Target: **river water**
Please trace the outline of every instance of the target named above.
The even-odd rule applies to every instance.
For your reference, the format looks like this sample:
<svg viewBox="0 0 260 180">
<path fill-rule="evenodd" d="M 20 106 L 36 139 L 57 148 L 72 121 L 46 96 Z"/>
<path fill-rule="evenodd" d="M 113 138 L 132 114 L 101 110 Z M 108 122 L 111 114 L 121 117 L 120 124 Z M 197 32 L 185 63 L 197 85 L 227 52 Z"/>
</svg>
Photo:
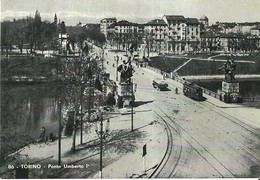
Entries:
<svg viewBox="0 0 260 180">
<path fill-rule="evenodd" d="M 239 90 L 242 97 L 251 97 L 260 96 L 260 81 L 238 81 L 239 83 Z M 222 81 L 211 81 L 207 82 L 196 82 L 198 85 L 210 90 L 214 92 L 217 92 L 222 89 Z"/>
<path fill-rule="evenodd" d="M 47 133 L 53 132 L 55 135 L 58 131 L 58 118 L 59 120 L 58 102 L 55 97 L 56 86 L 47 85 L 3 85 L 1 91 L 1 131 L 7 133 L 18 133 L 22 132 L 29 135 L 33 138 L 37 139 L 39 136 L 41 127 L 45 127 L 47 129 Z M 7 132 L 11 130 L 13 132 Z"/>
<path fill-rule="evenodd" d="M 45 127 L 48 135 L 51 131 L 54 135 L 58 133 L 58 125 L 59 113 L 57 97 L 59 93 L 57 85 L 45 85 L 6 85 L 2 86 L 1 93 L 1 133 L 8 133 L 23 132 L 29 135 L 34 139 L 38 139 L 40 132 L 41 127 Z M 260 96 L 260 81 L 245 81 L 240 83 L 240 94 L 244 97 Z M 217 82 L 198 82 L 199 85 L 206 88 L 216 92 L 221 89 L 221 81 Z"/>
</svg>

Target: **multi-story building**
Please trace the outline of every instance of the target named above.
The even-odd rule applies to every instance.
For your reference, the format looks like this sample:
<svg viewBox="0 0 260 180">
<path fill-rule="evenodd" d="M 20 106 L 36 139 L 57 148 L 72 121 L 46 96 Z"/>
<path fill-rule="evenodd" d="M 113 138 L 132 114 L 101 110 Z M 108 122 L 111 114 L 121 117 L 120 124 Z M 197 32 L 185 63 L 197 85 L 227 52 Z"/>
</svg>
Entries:
<svg viewBox="0 0 260 180">
<path fill-rule="evenodd" d="M 230 33 L 237 33 L 237 31 L 235 27 L 237 26 L 237 23 L 233 22 L 229 23 L 230 22 L 222 22 L 224 23 L 220 23 L 219 22 L 218 27 L 221 28 L 221 31 L 219 32 L 227 34 Z"/>
<path fill-rule="evenodd" d="M 138 41 L 137 40 L 139 37 L 140 33 L 144 33 L 143 32 L 144 27 L 141 25 L 124 20 L 120 21 L 116 22 L 118 23 L 111 24 L 108 28 L 108 39 L 114 42 L 113 43 L 113 44 L 117 44 L 117 48 L 121 48 L 122 45 L 123 50 L 124 49 L 128 49 L 130 44 L 134 41 Z"/>
<path fill-rule="evenodd" d="M 151 51 L 156 51 L 159 53 L 166 50 L 166 45 L 165 41 L 167 40 L 168 36 L 168 31 L 167 24 L 161 19 L 156 19 L 150 21 L 144 25 L 144 38 L 147 44 L 148 44 Z"/>
<path fill-rule="evenodd" d="M 218 22 L 216 25 L 223 30 L 220 31 L 223 33 L 229 34 L 227 33 L 245 34 L 243 35 L 248 34 L 250 34 L 250 30 L 255 27 L 259 25 L 260 25 L 260 23 L 258 22 L 248 22 L 242 23 L 230 22 L 232 23 L 226 22 Z"/>
<path fill-rule="evenodd" d="M 200 24 L 197 18 L 185 18 L 184 16 L 180 15 L 165 15 L 164 14 L 163 19 L 166 23 L 168 26 L 168 34 L 167 47 L 167 51 L 173 52 L 190 51 L 196 49 L 195 45 L 195 43 L 197 47 L 200 40 Z"/>
<path fill-rule="evenodd" d="M 237 33 L 245 34 L 249 34 L 251 29 L 254 27 L 257 27 L 255 26 L 260 25 L 260 23 L 256 22 L 247 22 L 243 23 L 237 23 L 236 28 L 235 26 Z"/>
<path fill-rule="evenodd" d="M 140 24 L 129 22 L 124 20 L 114 23 L 107 27 L 107 39 L 109 39 L 126 50 L 132 42 L 137 42 L 150 50 L 147 51 L 155 51 L 159 53 L 163 51 L 166 52 L 175 52 L 173 53 L 185 52 L 201 50 L 206 51 L 218 50 L 231 51 L 237 51 L 241 50 L 250 51 L 255 49 L 255 43 L 259 48 L 260 31 L 258 22 L 252 23 L 236 23 L 218 22 L 210 26 L 209 25 L 209 19 L 205 16 L 201 17 L 199 20 L 195 18 L 186 18 L 181 15 L 165 15 L 160 19 L 154 19 L 145 24 Z M 246 47 L 247 43 L 250 48 Z M 252 37 L 248 37 L 250 33 Z"/>
<path fill-rule="evenodd" d="M 207 28 L 209 25 L 209 21 L 208 16 L 207 18 L 204 14 L 199 20 L 200 24 L 201 22 L 202 27 L 200 28 Z"/>
<path fill-rule="evenodd" d="M 185 47 L 185 51 L 193 51 L 198 50 L 200 41 L 200 24 L 198 20 L 199 19 L 193 18 L 186 18 L 186 22 L 185 39 L 186 43 Z"/>
<path fill-rule="evenodd" d="M 258 27 L 254 27 L 250 29 L 250 33 L 253 37 L 254 36 L 260 37 L 260 26 L 256 26 Z"/>
<path fill-rule="evenodd" d="M 119 34 L 128 34 L 137 33 L 137 23 L 133 23 L 125 20 L 124 20 L 117 22 L 115 25 L 115 32 Z"/>
<path fill-rule="evenodd" d="M 114 23 L 118 22 L 116 21 L 118 20 L 114 17 L 115 18 L 105 18 L 100 21 L 100 29 L 101 33 L 103 33 L 107 39 L 107 28 Z"/>
</svg>

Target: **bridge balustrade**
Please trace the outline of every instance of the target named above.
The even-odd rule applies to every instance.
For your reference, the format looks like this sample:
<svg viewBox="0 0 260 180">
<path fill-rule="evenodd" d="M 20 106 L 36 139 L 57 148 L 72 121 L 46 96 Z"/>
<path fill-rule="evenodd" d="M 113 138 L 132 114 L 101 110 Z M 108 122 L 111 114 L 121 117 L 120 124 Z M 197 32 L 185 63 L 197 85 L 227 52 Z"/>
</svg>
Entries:
<svg viewBox="0 0 260 180">
<path fill-rule="evenodd" d="M 148 65 L 146 67 L 151 70 L 157 73 L 162 74 L 166 74 L 166 77 L 169 78 L 176 80 L 178 82 L 183 83 L 188 81 L 181 78 L 174 76 L 175 77 L 171 77 L 171 74 L 165 72 L 156 68 L 152 67 Z M 202 87 L 200 88 L 202 88 L 204 93 L 218 99 L 220 98 L 220 95 L 217 93 Z M 243 97 L 243 102 L 260 102 L 260 97 Z M 259 75 L 254 75 L 257 76 Z"/>
</svg>

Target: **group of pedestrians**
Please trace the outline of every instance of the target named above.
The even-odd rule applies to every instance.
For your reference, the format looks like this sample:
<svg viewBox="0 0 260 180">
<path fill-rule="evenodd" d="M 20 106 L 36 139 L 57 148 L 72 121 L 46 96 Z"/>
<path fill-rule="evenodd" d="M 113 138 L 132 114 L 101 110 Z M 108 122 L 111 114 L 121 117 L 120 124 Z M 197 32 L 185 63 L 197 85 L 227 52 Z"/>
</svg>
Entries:
<svg viewBox="0 0 260 180">
<path fill-rule="evenodd" d="M 49 137 L 46 132 L 46 128 L 44 127 L 43 126 L 40 130 L 41 132 L 38 140 L 37 141 L 38 143 L 43 142 L 47 142 L 48 141 L 52 142 L 57 138 L 52 134 L 54 133 L 50 132 Z"/>
</svg>

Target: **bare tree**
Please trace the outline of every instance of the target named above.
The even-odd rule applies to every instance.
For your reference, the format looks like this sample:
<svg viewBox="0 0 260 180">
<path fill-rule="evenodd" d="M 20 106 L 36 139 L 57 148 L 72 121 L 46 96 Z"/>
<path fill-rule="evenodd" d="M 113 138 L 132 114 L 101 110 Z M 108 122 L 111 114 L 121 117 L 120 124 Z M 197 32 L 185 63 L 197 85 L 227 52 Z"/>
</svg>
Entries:
<svg viewBox="0 0 260 180">
<path fill-rule="evenodd" d="M 72 151 L 75 151 L 75 146 L 76 134 L 78 129 L 79 123 L 78 125 L 77 115 L 81 115 L 81 123 L 82 119 L 83 103 L 84 101 L 88 101 L 88 97 L 84 93 L 85 91 L 89 93 L 88 89 L 92 79 L 99 74 L 101 69 L 98 67 L 95 58 L 83 53 L 82 55 L 78 56 L 67 56 L 59 57 L 60 70 L 59 75 L 65 85 L 64 92 L 66 97 L 64 100 L 69 107 L 70 110 L 74 112 L 73 138 L 72 147 Z M 82 122 L 81 126 L 82 129 Z"/>
</svg>

